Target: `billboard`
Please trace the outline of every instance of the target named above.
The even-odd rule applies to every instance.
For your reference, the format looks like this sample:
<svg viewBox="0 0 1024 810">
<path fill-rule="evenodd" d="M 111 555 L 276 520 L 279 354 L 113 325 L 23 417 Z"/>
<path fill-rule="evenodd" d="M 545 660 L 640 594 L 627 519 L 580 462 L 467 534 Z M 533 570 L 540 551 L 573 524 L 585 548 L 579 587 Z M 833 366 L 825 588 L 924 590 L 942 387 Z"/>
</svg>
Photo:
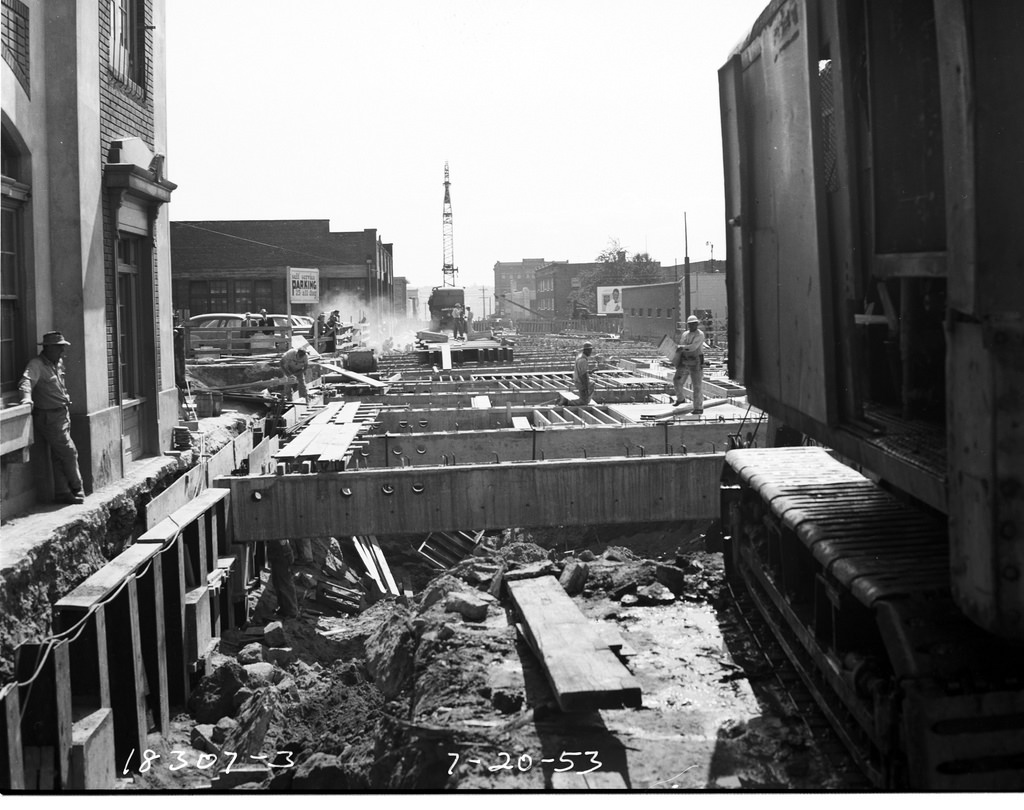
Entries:
<svg viewBox="0 0 1024 810">
<path fill-rule="evenodd" d="M 319 303 L 319 268 L 313 269 L 288 267 L 289 299 L 291 303 L 304 304 L 314 304 Z"/>
<path fill-rule="evenodd" d="M 597 287 L 597 314 L 622 314 L 623 310 L 621 300 L 621 288 L 617 286 L 606 286 L 602 287 Z"/>
</svg>

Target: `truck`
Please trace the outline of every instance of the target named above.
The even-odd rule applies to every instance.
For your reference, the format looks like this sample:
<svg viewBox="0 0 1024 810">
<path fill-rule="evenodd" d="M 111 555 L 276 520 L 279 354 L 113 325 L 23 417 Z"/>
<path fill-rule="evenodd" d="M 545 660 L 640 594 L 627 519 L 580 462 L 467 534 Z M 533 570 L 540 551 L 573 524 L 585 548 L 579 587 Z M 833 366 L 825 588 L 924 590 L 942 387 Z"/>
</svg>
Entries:
<svg viewBox="0 0 1024 810">
<path fill-rule="evenodd" d="M 431 322 L 431 330 L 437 332 L 453 329 L 452 309 L 457 305 L 465 306 L 465 291 L 463 287 L 445 286 L 432 287 L 431 294 L 428 299 L 428 306 Z"/>
<path fill-rule="evenodd" d="M 922 790 L 1020 790 L 1024 785 L 1024 467 L 1024 208 L 1019 142 L 1024 129 L 1024 63 L 1018 55 L 1024 4 L 946 0 L 773 0 L 719 71 L 726 201 L 729 374 L 746 386 L 750 403 L 769 414 L 768 447 L 732 449 L 725 457 L 720 502 L 727 577 L 751 598 L 861 767 L 880 788 Z"/>
</svg>

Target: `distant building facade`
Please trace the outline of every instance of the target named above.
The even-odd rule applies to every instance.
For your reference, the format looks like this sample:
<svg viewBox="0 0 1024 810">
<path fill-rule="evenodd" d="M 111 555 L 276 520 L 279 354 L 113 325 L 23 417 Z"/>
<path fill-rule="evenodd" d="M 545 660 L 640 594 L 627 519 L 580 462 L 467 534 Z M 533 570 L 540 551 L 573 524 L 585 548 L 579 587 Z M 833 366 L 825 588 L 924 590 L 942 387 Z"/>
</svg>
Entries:
<svg viewBox="0 0 1024 810">
<path fill-rule="evenodd" d="M 535 308 L 542 317 L 556 319 L 572 319 L 574 308 L 570 295 L 575 291 L 579 290 L 583 274 L 600 267 L 600 263 L 571 263 L 567 261 L 556 261 L 535 270 L 536 288 Z"/>
<path fill-rule="evenodd" d="M 521 316 L 514 311 L 516 307 L 505 306 L 503 296 L 515 296 L 512 300 L 522 303 L 520 299 L 534 301 L 536 288 L 535 274 L 538 269 L 549 263 L 543 258 L 525 258 L 517 262 L 496 262 L 493 269 L 494 279 L 495 315 L 514 319 Z M 522 294 L 524 290 L 528 291 L 527 295 Z"/>
<path fill-rule="evenodd" d="M 315 316 L 319 312 L 339 308 L 343 319 L 357 321 L 365 316 L 370 323 L 385 324 L 404 306 L 404 292 L 396 299 L 392 244 L 382 242 L 375 229 L 352 232 L 331 232 L 328 220 L 223 220 L 215 221 L 173 221 L 170 226 L 174 308 L 182 317 L 213 312 L 254 312 L 264 308 L 269 312 L 286 312 L 286 280 L 289 267 L 319 269 L 320 304 L 293 305 L 292 312 Z"/>
<path fill-rule="evenodd" d="M 683 268 L 679 267 L 681 280 L 647 285 L 625 286 L 621 287 L 623 308 L 622 335 L 636 339 L 658 341 L 665 335 L 675 338 L 679 337 L 683 323 L 689 314 L 696 314 L 706 324 L 724 324 L 728 314 L 726 300 L 725 273 L 701 272 L 700 263 L 695 263 L 691 265 L 690 284 L 690 312 L 685 312 L 685 278 Z"/>
<path fill-rule="evenodd" d="M 72 432 L 87 493 L 120 479 L 133 460 L 169 449 L 179 410 L 174 371 L 167 204 L 176 185 L 163 175 L 166 150 L 164 0 L 2 0 L 2 300 L 0 348 L 0 385 L 5 406 L 20 401 L 16 385 L 27 361 L 38 352 L 41 333 L 59 329 L 71 343 L 65 356 L 66 378 L 71 400 Z M 45 446 L 31 444 L 31 417 L 24 406 L 0 410 L 4 438 L 0 458 L 3 510 L 10 515 L 49 495 L 49 460 Z"/>
</svg>

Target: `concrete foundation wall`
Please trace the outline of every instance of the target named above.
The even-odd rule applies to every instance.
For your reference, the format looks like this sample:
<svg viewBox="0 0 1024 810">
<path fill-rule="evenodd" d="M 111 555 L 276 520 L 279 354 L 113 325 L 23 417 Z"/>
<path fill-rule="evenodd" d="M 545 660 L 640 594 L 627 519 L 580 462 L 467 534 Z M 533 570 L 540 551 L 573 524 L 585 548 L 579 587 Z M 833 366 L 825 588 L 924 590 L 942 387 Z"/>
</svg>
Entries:
<svg viewBox="0 0 1024 810">
<path fill-rule="evenodd" d="M 559 428 L 539 430 L 489 430 L 442 434 L 413 433 L 370 438 L 363 461 L 370 467 L 433 466 L 457 463 L 461 464 L 608 457 L 647 454 L 681 454 L 685 451 L 690 454 L 722 451 L 727 445 L 729 434 L 737 430 L 737 423 L 712 423 L 714 424 Z"/>
</svg>

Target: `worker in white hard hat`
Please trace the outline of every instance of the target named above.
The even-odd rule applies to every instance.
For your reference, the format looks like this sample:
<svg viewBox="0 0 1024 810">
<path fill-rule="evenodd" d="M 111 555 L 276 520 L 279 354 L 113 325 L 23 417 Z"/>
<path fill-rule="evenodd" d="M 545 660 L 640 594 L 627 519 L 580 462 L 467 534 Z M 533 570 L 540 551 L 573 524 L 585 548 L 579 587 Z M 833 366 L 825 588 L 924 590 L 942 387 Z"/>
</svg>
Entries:
<svg viewBox="0 0 1024 810">
<path fill-rule="evenodd" d="M 693 414 L 703 414 L 702 375 L 703 356 L 702 351 L 706 335 L 699 328 L 699 320 L 694 314 L 687 318 L 687 330 L 683 335 L 673 358 L 673 364 L 676 369 L 673 381 L 676 396 L 675 407 L 685 403 L 684 390 L 685 383 L 689 380 L 693 398 Z"/>
<path fill-rule="evenodd" d="M 573 379 L 578 393 L 580 405 L 585 405 L 590 403 L 594 391 L 590 376 L 590 357 L 593 351 L 593 344 L 589 341 L 583 343 L 581 350 L 575 359 Z"/>
</svg>

